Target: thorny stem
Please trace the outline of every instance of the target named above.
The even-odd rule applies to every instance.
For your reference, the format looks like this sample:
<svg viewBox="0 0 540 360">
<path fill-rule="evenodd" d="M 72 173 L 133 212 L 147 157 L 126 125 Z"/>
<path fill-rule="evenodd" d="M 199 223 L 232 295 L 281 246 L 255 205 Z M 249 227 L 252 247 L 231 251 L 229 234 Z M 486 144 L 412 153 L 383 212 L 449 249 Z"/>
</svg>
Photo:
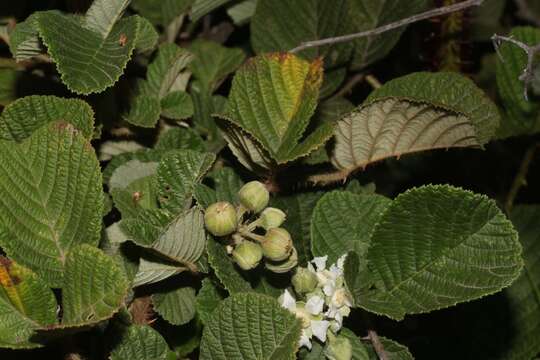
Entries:
<svg viewBox="0 0 540 360">
<path fill-rule="evenodd" d="M 388 357 L 384 349 L 384 347 L 379 338 L 375 330 L 373 329 L 368 329 L 368 337 L 372 344 L 374 349 L 378 356 L 380 360 L 388 360 Z"/>
<path fill-rule="evenodd" d="M 528 102 L 528 88 L 534 77 L 533 64 L 535 55 L 540 52 L 540 44 L 532 45 L 528 45 L 522 42 L 511 37 L 502 36 L 495 34 L 491 38 L 494 45 L 496 51 L 501 61 L 504 62 L 504 59 L 501 54 L 499 50 L 500 45 L 504 41 L 509 42 L 519 47 L 526 53 L 527 57 L 527 64 L 519 78 L 524 84 L 524 97 Z"/>
<path fill-rule="evenodd" d="M 318 47 L 326 45 L 346 42 L 360 38 L 378 35 L 388 31 L 396 29 L 407 25 L 413 23 L 430 18 L 436 17 L 450 13 L 463 10 L 473 6 L 480 6 L 484 0 L 467 0 L 459 3 L 441 7 L 434 9 L 399 20 L 395 22 L 384 25 L 377 28 L 361 32 L 340 36 L 304 42 L 289 51 L 291 53 L 295 53 L 309 48 Z"/>
<path fill-rule="evenodd" d="M 527 185 L 526 177 L 531 163 L 534 157 L 536 150 L 540 147 L 540 143 L 536 143 L 528 148 L 522 160 L 519 170 L 514 179 L 512 185 L 508 194 L 505 201 L 505 210 L 508 215 L 512 211 L 514 201 L 521 187 Z"/>
</svg>

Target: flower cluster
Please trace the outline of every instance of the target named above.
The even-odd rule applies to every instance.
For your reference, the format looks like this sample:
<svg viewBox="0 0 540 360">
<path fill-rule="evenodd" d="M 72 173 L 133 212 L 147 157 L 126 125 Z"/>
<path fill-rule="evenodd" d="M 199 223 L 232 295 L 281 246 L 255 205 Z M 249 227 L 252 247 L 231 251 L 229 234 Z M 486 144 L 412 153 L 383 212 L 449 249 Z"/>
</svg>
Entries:
<svg viewBox="0 0 540 360">
<path fill-rule="evenodd" d="M 295 314 L 302 322 L 303 330 L 299 345 L 312 349 L 311 339 L 314 337 L 324 343 L 329 339 L 333 346 L 327 346 L 331 351 L 335 351 L 336 340 L 345 344 L 340 347 L 341 355 L 350 353 L 350 344 L 342 338 L 338 339 L 337 334 L 343 325 L 343 318 L 349 315 L 352 304 L 350 294 L 344 285 L 343 268 L 346 254 L 328 268 L 326 268 L 327 256 L 314 258 L 306 268 L 298 268 L 292 279 L 295 295 L 286 289 L 280 298 L 281 305 Z M 339 358 L 351 358 L 346 355 Z"/>
<path fill-rule="evenodd" d="M 278 208 L 268 207 L 269 199 L 269 193 L 264 184 L 257 181 L 253 181 L 244 185 L 238 192 L 239 204 L 235 206 L 228 202 L 218 202 L 211 205 L 206 209 L 204 218 L 206 229 L 215 236 L 224 238 L 227 243 L 227 251 L 239 267 L 244 270 L 255 269 L 263 259 L 266 269 L 278 273 L 288 272 L 296 266 L 298 261 L 297 252 L 293 245 L 292 238 L 288 231 L 280 227 L 285 220 L 286 214 Z"/>
</svg>

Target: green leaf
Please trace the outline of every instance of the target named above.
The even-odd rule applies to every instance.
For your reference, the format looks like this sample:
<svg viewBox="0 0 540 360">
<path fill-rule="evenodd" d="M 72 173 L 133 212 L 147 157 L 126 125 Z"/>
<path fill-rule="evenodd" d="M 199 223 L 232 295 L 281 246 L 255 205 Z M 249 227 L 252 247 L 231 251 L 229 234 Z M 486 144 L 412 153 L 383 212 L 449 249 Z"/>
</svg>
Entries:
<svg viewBox="0 0 540 360">
<path fill-rule="evenodd" d="M 53 293 L 49 287 L 32 271 L 17 264 L 4 257 L 0 256 L 0 348 L 19 349 L 41 347 L 42 343 L 33 330 L 43 327 L 56 324 L 57 320 L 56 315 L 57 304 Z"/>
<path fill-rule="evenodd" d="M 142 162 L 159 162 L 162 157 L 166 152 L 162 150 L 146 149 L 147 148 L 136 151 L 124 152 L 113 157 L 107 165 L 103 171 L 103 179 L 106 184 L 114 172 L 118 167 L 124 164 L 128 161 L 136 159 Z"/>
<path fill-rule="evenodd" d="M 204 227 L 204 217 L 200 209 L 194 207 L 181 216 L 179 216 L 170 224 L 152 245 L 152 249 L 169 259 L 180 263 L 189 268 L 195 268 L 195 264 L 204 251 L 206 244 L 206 235 Z"/>
<path fill-rule="evenodd" d="M 189 49 L 195 55 L 195 59 L 189 66 L 195 78 L 199 80 L 202 85 L 212 93 L 226 76 L 236 70 L 245 60 L 245 54 L 240 48 L 227 48 L 215 42 L 202 40 L 197 40 L 192 43 Z"/>
<path fill-rule="evenodd" d="M 98 249 L 87 245 L 81 245 L 72 249 L 67 257 L 63 295 L 63 315 L 62 326 L 80 326 L 97 323 L 113 316 L 123 304 L 128 290 L 128 281 L 123 269 L 111 258 Z"/>
<path fill-rule="evenodd" d="M 414 358 L 406 347 L 390 339 L 380 336 L 378 337 L 381 343 L 389 360 L 414 360 Z M 369 359 L 375 360 L 379 360 L 378 356 L 370 343 L 366 343 L 366 347 L 369 353 Z"/>
<path fill-rule="evenodd" d="M 508 42 L 503 42 L 499 48 L 500 57 L 497 59 L 496 72 L 497 88 L 506 112 L 497 135 L 502 138 L 517 135 L 534 133 L 540 131 L 540 103 L 536 100 L 526 100 L 524 94 L 525 84 L 519 79 L 527 65 L 527 55 L 521 48 Z M 540 43 L 540 29 L 529 27 L 517 27 L 511 30 L 510 36 L 516 40 L 532 46 Z"/>
<path fill-rule="evenodd" d="M 112 12 L 105 21 L 88 24 L 88 19 L 91 14 L 87 14 L 86 22 L 77 17 L 62 14 L 57 11 L 40 12 L 37 20 L 40 36 L 47 48 L 49 54 L 56 64 L 62 80 L 70 90 L 78 94 L 87 95 L 91 93 L 100 92 L 113 85 L 120 77 L 136 45 L 140 26 L 141 18 L 134 16 L 118 20 L 111 28 L 110 21 L 117 19 L 119 15 Z M 96 31 L 99 27 L 101 32 Z"/>
<path fill-rule="evenodd" d="M 167 25 L 175 18 L 187 12 L 195 0 L 133 0 L 131 5 L 136 11 L 156 25 Z"/>
<path fill-rule="evenodd" d="M 311 246 L 311 228 L 312 214 L 317 203 L 323 194 L 322 192 L 315 192 L 311 193 L 299 193 L 292 195 L 276 197 L 272 199 L 272 206 L 276 207 L 284 211 L 287 215 L 286 222 L 281 226 L 288 230 L 292 237 L 295 248 L 297 249 L 299 266 L 304 266 L 312 259 Z"/>
<path fill-rule="evenodd" d="M 231 1 L 232 0 L 196 0 L 192 7 L 191 16 L 192 21 L 195 22 L 207 14 L 218 8 L 223 5 Z"/>
<path fill-rule="evenodd" d="M 227 13 L 231 18 L 233 20 L 234 24 L 240 26 L 248 22 L 254 14 L 255 12 L 258 0 L 245 0 L 235 5 L 234 5 L 227 9 Z"/>
<path fill-rule="evenodd" d="M 499 125 L 500 119 L 497 107 L 487 95 L 469 79 L 461 74 L 450 72 L 431 73 L 423 72 L 417 72 L 387 82 L 380 88 L 371 93 L 366 103 L 389 97 L 397 97 L 406 99 L 416 102 L 425 102 L 435 106 L 448 109 L 467 116 L 474 127 L 479 144 L 483 145 L 492 139 Z"/>
<path fill-rule="evenodd" d="M 522 245 L 525 265 L 523 273 L 511 286 L 503 291 L 505 299 L 505 311 L 510 311 L 511 325 L 507 330 L 509 335 L 504 338 L 508 342 L 500 359 L 531 359 L 540 352 L 540 260 L 539 255 L 540 251 L 540 205 L 523 205 L 513 208 L 510 218 L 519 233 L 519 238 Z"/>
<path fill-rule="evenodd" d="M 119 226 L 129 239 L 136 244 L 143 247 L 150 247 L 157 239 L 163 231 L 163 228 L 169 224 L 171 220 L 171 213 L 158 209 L 140 209 L 137 213 L 136 217 L 122 219 Z"/>
<path fill-rule="evenodd" d="M 145 209 L 155 209 L 158 207 L 157 196 L 155 189 L 155 176 L 146 176 L 133 181 L 124 188 L 117 188 L 110 191 L 116 208 L 120 211 L 124 219 L 129 218 L 137 217 L 140 212 Z"/>
<path fill-rule="evenodd" d="M 42 127 L 21 144 L 5 141 L 0 141 L 0 189 L 4 196 L 0 197 L 0 211 L 3 215 L 0 221 L 6 230 L 6 235 L 0 239 L 1 246 L 11 258 L 34 271 L 54 287 L 62 286 L 63 274 L 67 255 L 72 247 L 82 243 L 97 246 L 99 241 L 103 208 L 103 197 L 101 173 L 95 153 L 88 140 L 70 124 L 59 122 Z"/>
<path fill-rule="evenodd" d="M 210 278 L 206 278 L 202 281 L 202 285 L 200 290 L 196 297 L 196 310 L 198 316 L 205 325 L 210 319 L 212 314 L 218 306 L 224 297 L 223 295 L 212 281 Z"/>
<path fill-rule="evenodd" d="M 335 263 L 342 255 L 352 250 L 359 254 L 364 259 L 370 243 L 371 235 L 375 226 L 381 218 L 383 212 L 387 209 L 391 202 L 388 198 L 375 194 L 369 195 L 359 195 L 344 191 L 334 191 L 325 194 L 318 202 L 313 212 L 311 223 L 311 249 L 314 257 L 328 255 L 329 264 Z"/>
<path fill-rule="evenodd" d="M 195 296 L 195 290 L 190 287 L 183 287 L 172 291 L 156 293 L 152 295 L 154 306 L 154 310 L 164 319 L 174 325 L 182 325 L 187 323 L 193 319 L 196 311 L 195 304 L 196 297 Z"/>
<path fill-rule="evenodd" d="M 162 110 L 161 112 L 163 116 L 171 119 L 180 120 L 189 118 L 194 114 L 194 109 L 192 101 L 190 96 L 187 92 L 181 91 L 172 91 L 161 100 L 161 106 Z"/>
<path fill-rule="evenodd" d="M 34 13 L 24 21 L 17 24 L 14 30 L 10 34 L 10 50 L 13 56 L 16 60 L 18 62 L 30 59 L 43 53 L 44 51 L 43 47 L 38 35 L 38 13 Z"/>
<path fill-rule="evenodd" d="M 281 307 L 275 299 L 264 295 L 254 294 L 236 294 L 223 301 L 213 314 L 204 329 L 201 347 L 201 360 L 234 359 L 294 359 L 298 346 L 301 330 L 301 323 L 292 313 Z"/>
<path fill-rule="evenodd" d="M 345 172 L 349 173 L 375 162 L 391 157 L 398 157 L 404 154 L 435 149 L 445 149 L 453 147 L 477 147 L 481 145 L 479 135 L 470 119 L 463 114 L 442 108 L 435 107 L 429 104 L 394 98 L 389 98 L 385 100 L 379 100 L 360 107 L 344 117 L 339 121 L 335 131 L 335 146 L 332 161 L 335 166 Z"/>
<path fill-rule="evenodd" d="M 377 1 L 365 0 L 350 1 L 349 17 L 352 24 L 349 26 L 349 33 L 353 33 L 370 30 L 411 16 L 419 13 L 426 9 L 430 1 L 424 0 L 412 0 L 407 2 L 407 6 L 403 6 L 402 0 L 383 0 Z M 399 40 L 406 28 L 405 26 L 394 30 L 385 32 L 380 35 L 361 38 L 354 41 L 354 49 L 352 63 L 352 68 L 358 70 L 362 69 L 382 58 L 386 56 Z"/>
<path fill-rule="evenodd" d="M 101 144 L 99 151 L 99 161 L 108 161 L 116 156 L 124 153 L 133 152 L 145 149 L 145 147 L 138 143 L 134 141 L 106 141 Z"/>
<path fill-rule="evenodd" d="M 139 30 L 137 40 L 135 46 L 136 50 L 140 52 L 144 52 L 153 50 L 156 46 L 158 42 L 159 37 L 158 33 L 152 24 L 145 18 L 141 17 L 139 20 Z"/>
<path fill-rule="evenodd" d="M 20 142 L 28 137 L 37 129 L 51 122 L 58 121 L 67 121 L 81 131 L 84 136 L 90 141 L 94 132 L 94 113 L 92 109 L 86 102 L 76 99 L 67 99 L 54 96 L 41 96 L 35 95 L 21 98 L 11 103 L 5 108 L 0 117 L 0 139 Z"/>
<path fill-rule="evenodd" d="M 152 261 L 141 258 L 137 272 L 133 281 L 133 287 L 149 284 L 155 283 L 163 280 L 180 273 L 189 270 L 183 266 L 158 261 L 152 260 Z"/>
<path fill-rule="evenodd" d="M 131 325 L 126 329 L 118 343 L 113 350 L 110 356 L 110 360 L 123 360 L 127 359 L 136 360 L 166 360 L 169 347 L 163 338 L 157 331 L 146 325 Z"/>
<path fill-rule="evenodd" d="M 0 68 L 0 105 L 5 107 L 6 106 L 17 99 L 18 97 L 17 93 L 19 89 L 17 89 L 19 82 L 23 75 L 23 72 L 9 68 Z"/>
<path fill-rule="evenodd" d="M 322 80 L 322 68 L 319 60 L 310 63 L 290 54 L 273 53 L 252 58 L 236 72 L 225 112 L 226 119 L 235 124 L 255 138 L 270 155 L 274 159 L 279 163 L 284 163 L 306 155 L 320 146 L 328 139 L 333 128 L 327 124 L 321 124 L 308 135 L 304 133 L 314 112 L 317 103 L 318 93 Z M 305 139 L 300 143 L 302 135 Z"/>
<path fill-rule="evenodd" d="M 160 135 L 157 142 L 154 147 L 154 149 L 164 151 L 182 149 L 192 150 L 200 152 L 204 152 L 206 148 L 204 141 L 195 131 L 190 128 L 185 128 L 180 127 L 176 128 L 171 128 Z"/>
<path fill-rule="evenodd" d="M 196 184 L 200 182 L 215 160 L 215 155 L 210 153 L 201 153 L 189 150 L 179 150 L 168 153 L 164 156 L 159 165 L 157 173 L 158 191 L 160 202 L 163 208 L 173 213 L 178 213 L 189 207 L 191 203 Z"/>
<path fill-rule="evenodd" d="M 216 276 L 227 291 L 231 294 L 253 291 L 248 281 L 244 279 L 226 252 L 224 246 L 213 240 L 208 240 L 207 245 L 208 261 L 214 271 Z"/>
<path fill-rule="evenodd" d="M 137 159 L 129 161 L 115 169 L 113 173 L 108 182 L 109 190 L 120 189 L 125 189 L 133 182 L 140 179 L 148 177 L 155 174 L 157 170 L 158 164 L 157 162 L 142 162 Z"/>
<path fill-rule="evenodd" d="M 351 344 L 352 348 L 352 353 L 353 355 L 351 360 L 368 360 L 369 358 L 367 347 L 363 344 L 358 336 L 352 331 L 347 328 L 343 328 L 339 331 L 339 335 L 344 337 L 348 339 Z"/>
<path fill-rule="evenodd" d="M 493 201 L 484 196 L 474 194 L 468 191 L 448 186 L 423 186 L 399 195 L 388 208 L 374 229 L 367 257 L 368 265 L 375 282 L 375 289 L 356 301 L 364 309 L 396 319 L 402 319 L 405 314 L 423 313 L 451 306 L 461 302 L 473 300 L 494 293 L 511 284 L 519 275 L 522 268 L 521 249 L 515 230 Z"/>
<path fill-rule="evenodd" d="M 259 0 L 255 13 L 251 21 L 251 43 L 257 53 L 262 53 L 280 51 L 288 51 L 298 46 L 303 42 L 342 35 L 348 33 L 348 19 L 351 15 L 350 0 L 323 1 L 311 0 L 298 0 L 294 1 L 282 0 Z M 351 42 L 319 47 L 312 47 L 299 53 L 304 58 L 312 60 L 323 56 L 329 65 L 346 62 L 350 56 Z"/>
<path fill-rule="evenodd" d="M 145 95 L 138 90 L 136 90 L 137 92 L 130 103 L 130 108 L 128 113 L 123 117 L 126 121 L 136 126 L 150 128 L 154 127 L 159 119 L 161 112 L 161 102 L 157 97 L 149 95 Z"/>
<path fill-rule="evenodd" d="M 189 52 L 174 44 L 165 44 L 160 47 L 157 57 L 148 67 L 147 76 L 147 80 L 145 84 L 145 93 L 154 95 L 161 99 L 162 99 L 170 92 L 173 85 L 178 76 L 193 60 L 193 55 Z"/>
</svg>

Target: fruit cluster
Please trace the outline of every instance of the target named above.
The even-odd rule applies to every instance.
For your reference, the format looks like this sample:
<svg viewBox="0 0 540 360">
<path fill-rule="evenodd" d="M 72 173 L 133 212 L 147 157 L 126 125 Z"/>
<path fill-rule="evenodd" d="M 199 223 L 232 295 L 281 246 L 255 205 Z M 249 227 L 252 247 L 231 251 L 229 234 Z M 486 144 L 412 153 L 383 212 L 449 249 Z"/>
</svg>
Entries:
<svg viewBox="0 0 540 360">
<path fill-rule="evenodd" d="M 206 209 L 204 218 L 206 229 L 215 236 L 224 237 L 228 240 L 227 250 L 237 265 L 244 270 L 255 269 L 264 258 L 264 266 L 269 270 L 276 273 L 285 273 L 297 266 L 298 256 L 291 237 L 288 231 L 280 227 L 285 220 L 286 215 L 282 210 L 268 206 L 270 195 L 264 184 L 257 181 L 253 181 L 244 185 L 238 192 L 239 203 L 236 207 L 231 203 L 222 201 L 214 203 Z"/>
</svg>

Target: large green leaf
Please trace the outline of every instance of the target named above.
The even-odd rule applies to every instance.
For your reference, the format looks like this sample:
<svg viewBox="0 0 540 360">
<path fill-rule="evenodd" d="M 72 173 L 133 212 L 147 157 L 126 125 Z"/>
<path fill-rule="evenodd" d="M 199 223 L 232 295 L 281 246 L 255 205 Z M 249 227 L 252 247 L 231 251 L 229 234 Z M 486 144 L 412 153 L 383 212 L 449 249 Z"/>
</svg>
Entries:
<svg viewBox="0 0 540 360">
<path fill-rule="evenodd" d="M 110 356 L 110 360 L 124 360 L 128 359 L 133 360 L 163 360 L 167 359 L 167 354 L 169 350 L 167 343 L 157 331 L 146 325 L 130 325 L 122 335 L 118 343 L 113 350 Z"/>
<path fill-rule="evenodd" d="M 294 359 L 298 346 L 301 329 L 301 323 L 292 313 L 281 307 L 275 299 L 267 296 L 253 293 L 254 294 L 240 294 L 234 295 L 224 300 L 212 315 L 209 322 L 205 325 L 201 346 L 201 360 L 234 359 L 276 359 Z"/>
<path fill-rule="evenodd" d="M 174 325 L 182 325 L 187 323 L 193 319 L 196 311 L 195 304 L 195 289 L 188 287 L 182 287 L 171 291 L 155 293 L 152 297 L 154 305 L 154 310 L 165 320 Z"/>
<path fill-rule="evenodd" d="M 80 326 L 97 323 L 109 318 L 120 309 L 124 302 L 128 289 L 128 281 L 124 271 L 114 260 L 99 249 L 86 245 L 80 245 L 70 251 L 67 257 L 65 277 L 63 292 L 63 313 L 62 326 Z"/>
<path fill-rule="evenodd" d="M 372 92 L 366 102 L 370 102 L 389 97 L 395 97 L 407 99 L 413 101 L 425 102 L 438 107 L 449 109 L 467 116 L 475 130 L 478 142 L 483 145 L 493 138 L 500 122 L 499 112 L 496 105 L 484 92 L 469 79 L 461 74 L 450 72 L 429 73 L 425 72 L 418 72 L 391 80 L 378 89 Z"/>
<path fill-rule="evenodd" d="M 405 314 L 423 313 L 479 298 L 494 293 L 511 284 L 519 275 L 522 268 L 521 248 L 515 230 L 494 202 L 483 196 L 449 186 L 426 186 L 410 190 L 397 197 L 388 208 L 374 229 L 367 259 L 374 282 L 375 288 L 359 299 L 355 299 L 358 305 L 370 311 L 388 316 L 395 319 L 402 319 Z"/>
<path fill-rule="evenodd" d="M 322 192 L 315 192 L 311 193 L 299 193 L 292 195 L 276 197 L 272 199 L 272 206 L 276 207 L 282 210 L 286 213 L 287 217 L 285 223 L 281 226 L 289 231 L 292 236 L 294 244 L 298 254 L 298 261 L 301 266 L 305 266 L 312 258 L 311 247 L 311 228 L 312 214 L 316 204 L 323 194 Z"/>
<path fill-rule="evenodd" d="M 514 284 L 502 292 L 507 302 L 505 305 L 510 309 L 511 325 L 507 330 L 505 349 L 500 359 L 531 359 L 540 352 L 540 243 L 540 207 L 536 205 L 522 205 L 514 208 L 510 216 L 513 223 L 519 233 L 520 241 L 523 247 L 523 254 L 525 262 L 524 271 Z"/>
<path fill-rule="evenodd" d="M 157 175 L 158 187 L 158 192 L 161 204 L 163 208 L 177 214 L 190 206 L 196 184 L 200 182 L 215 160 L 215 155 L 210 153 L 201 153 L 189 150 L 178 150 L 169 153 L 163 157 L 158 167 Z"/>
<path fill-rule="evenodd" d="M 376 101 L 360 107 L 344 117 L 339 121 L 335 131 L 336 141 L 332 161 L 335 166 L 345 172 L 351 172 L 365 167 L 371 163 L 390 157 L 397 157 L 409 153 L 434 149 L 445 149 L 453 147 L 479 147 L 480 145 L 477 132 L 469 118 L 463 114 L 421 102 L 415 102 L 394 98 Z"/>
<path fill-rule="evenodd" d="M 344 191 L 335 191 L 326 194 L 317 202 L 311 222 L 311 249 L 314 256 L 327 256 L 330 264 L 334 263 L 343 255 L 352 249 L 364 258 L 370 244 L 371 233 L 380 219 L 382 214 L 392 201 L 382 196 L 374 194 L 370 195 L 359 195 Z"/>
<path fill-rule="evenodd" d="M 353 33 L 370 30 L 408 17 L 419 13 L 426 8 L 429 3 L 427 0 L 409 0 L 405 7 L 402 0 L 350 0 L 350 18 L 351 23 L 349 32 Z M 354 52 L 352 62 L 352 67 L 357 70 L 364 68 L 387 55 L 390 50 L 394 47 L 406 27 L 402 27 L 394 30 L 385 32 L 381 35 L 361 38 L 354 41 Z"/>
<path fill-rule="evenodd" d="M 506 112 L 497 135 L 500 137 L 506 137 L 524 134 L 529 134 L 540 131 L 540 104 L 538 100 L 526 99 L 524 95 L 525 83 L 519 79 L 527 65 L 527 55 L 522 49 L 514 44 L 507 42 L 503 42 L 499 49 L 500 58 L 497 61 L 496 77 L 498 90 Z M 517 27 L 511 30 L 510 36 L 516 40 L 532 46 L 540 43 L 540 29 L 531 27 Z M 532 90 L 528 89 L 529 95 Z"/>
<path fill-rule="evenodd" d="M 53 292 L 36 274 L 0 255 L 0 347 L 16 349 L 27 348 L 33 348 L 42 346 L 40 339 L 35 336 L 35 329 L 56 324 L 57 320 L 56 315 L 57 304 Z"/>
<path fill-rule="evenodd" d="M 304 134 L 317 103 L 318 93 L 322 80 L 322 66 L 319 60 L 309 63 L 291 54 L 281 53 L 273 53 L 259 56 L 251 59 L 238 70 L 234 78 L 228 102 L 225 111 L 226 119 L 232 122 L 251 135 L 267 150 L 271 157 L 279 163 L 284 163 L 306 155 L 320 146 L 329 138 L 332 130 L 332 125 L 324 122 L 308 135 Z M 305 138 L 300 142 L 303 134 Z"/>
<path fill-rule="evenodd" d="M 192 43 L 189 49 L 196 57 L 189 67 L 192 72 L 194 77 L 198 79 L 208 91 L 213 92 L 223 79 L 229 74 L 233 72 L 242 64 L 245 59 L 245 54 L 240 48 L 227 48 L 215 42 L 201 40 L 197 40 Z"/>
<path fill-rule="evenodd" d="M 80 130 L 85 137 L 90 140 L 92 138 L 94 129 L 94 113 L 92 109 L 86 102 L 76 99 L 67 99 L 54 96 L 39 96 L 35 95 L 18 99 L 5 108 L 0 117 L 0 139 L 11 140 L 19 142 L 30 136 L 32 132 L 46 124 L 55 121 L 67 121 Z"/>
<path fill-rule="evenodd" d="M 214 240 L 210 239 L 207 244 L 208 261 L 214 271 L 215 275 L 220 281 L 226 290 L 231 294 L 253 291 L 248 281 L 243 278 L 238 269 L 234 266 L 234 262 L 229 257 L 225 250 L 224 246 Z"/>
<path fill-rule="evenodd" d="M 95 153 L 88 140 L 69 123 L 55 122 L 41 128 L 19 145 L 6 141 L 0 142 L 0 187 L 3 195 L 0 199 L 1 222 L 7 233 L 0 240 L 1 245 L 10 257 L 33 270 L 45 279 L 53 287 L 61 287 L 66 259 L 71 247 L 80 244 L 98 245 L 100 235 L 103 200 L 101 173 Z"/>
<path fill-rule="evenodd" d="M 292 50 L 303 42 L 342 35 L 349 32 L 348 23 L 346 19 L 350 18 L 351 0 L 323 1 L 313 0 L 298 0 L 294 1 L 284 0 L 259 0 L 253 17 L 251 21 L 251 42 L 256 52 L 261 53 Z M 322 56 L 331 66 L 339 62 L 347 61 L 350 55 L 351 43 L 341 44 L 311 48 L 300 52 L 301 56 L 312 60 Z"/>
</svg>

